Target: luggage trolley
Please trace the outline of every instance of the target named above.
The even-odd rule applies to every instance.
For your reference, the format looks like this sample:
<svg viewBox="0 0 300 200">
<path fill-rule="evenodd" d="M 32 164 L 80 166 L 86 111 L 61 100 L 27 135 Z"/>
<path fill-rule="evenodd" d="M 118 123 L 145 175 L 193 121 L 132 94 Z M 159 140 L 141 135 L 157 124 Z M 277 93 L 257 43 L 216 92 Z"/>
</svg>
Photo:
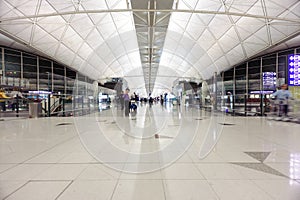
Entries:
<svg viewBox="0 0 300 200">
<path fill-rule="evenodd" d="M 271 120 L 275 120 L 277 119 L 278 121 L 279 117 L 279 110 L 280 106 L 279 105 L 279 101 L 276 99 L 269 99 L 270 103 L 270 113 L 269 111 L 267 119 Z"/>
<path fill-rule="evenodd" d="M 299 123 L 300 123 L 300 101 L 298 100 L 291 99 L 287 100 L 270 99 L 270 108 L 271 108 L 269 113 L 267 119 L 272 120 L 289 122 L 288 121 Z M 284 115 L 283 110 L 285 105 L 289 106 L 288 107 L 288 111 L 287 116 Z"/>
<path fill-rule="evenodd" d="M 290 121 L 298 123 L 300 123 L 300 100 L 298 100 L 292 99 L 294 100 L 289 100 L 289 111 L 288 116 L 290 117 Z"/>
</svg>

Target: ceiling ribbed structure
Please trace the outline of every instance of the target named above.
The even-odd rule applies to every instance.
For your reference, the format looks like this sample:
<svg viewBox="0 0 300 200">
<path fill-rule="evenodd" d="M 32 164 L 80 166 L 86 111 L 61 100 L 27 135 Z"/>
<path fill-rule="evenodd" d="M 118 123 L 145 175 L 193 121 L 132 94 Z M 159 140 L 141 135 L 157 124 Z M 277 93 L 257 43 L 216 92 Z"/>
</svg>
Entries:
<svg viewBox="0 0 300 200">
<path fill-rule="evenodd" d="M 145 87 L 148 94 L 153 90 L 157 74 L 162 51 L 167 31 L 169 20 L 171 14 L 167 12 L 159 12 L 149 11 L 150 12 L 141 11 L 143 12 L 135 11 L 133 13 L 139 48 L 143 70 L 143 74 L 145 82 Z M 156 1 L 154 0 L 132 0 L 131 3 L 133 10 L 170 10 L 173 5 L 173 0 Z"/>
<path fill-rule="evenodd" d="M 0 0 L 0 44 L 6 46 L 22 49 L 46 56 L 64 64 L 96 80 L 102 80 L 108 77 L 124 77 L 133 91 L 138 88 L 145 93 L 162 87 L 171 88 L 173 81 L 180 77 L 193 77 L 197 79 L 206 79 L 211 77 L 214 72 L 221 72 L 251 57 L 272 49 L 285 48 L 300 44 L 300 0 L 189 0 L 159 1 L 160 3 L 153 1 L 121 0 Z"/>
</svg>

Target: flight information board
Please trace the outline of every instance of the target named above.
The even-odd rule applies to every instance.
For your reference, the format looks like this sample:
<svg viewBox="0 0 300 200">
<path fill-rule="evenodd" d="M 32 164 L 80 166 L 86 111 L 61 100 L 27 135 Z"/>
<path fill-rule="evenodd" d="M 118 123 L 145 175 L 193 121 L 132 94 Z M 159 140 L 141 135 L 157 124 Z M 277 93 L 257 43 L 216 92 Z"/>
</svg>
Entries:
<svg viewBox="0 0 300 200">
<path fill-rule="evenodd" d="M 263 86 L 264 90 L 275 90 L 276 88 L 276 72 L 263 72 Z"/>
<path fill-rule="evenodd" d="M 300 54 L 292 54 L 294 55 L 289 55 L 288 62 L 288 85 L 293 86 L 300 86 Z"/>
</svg>

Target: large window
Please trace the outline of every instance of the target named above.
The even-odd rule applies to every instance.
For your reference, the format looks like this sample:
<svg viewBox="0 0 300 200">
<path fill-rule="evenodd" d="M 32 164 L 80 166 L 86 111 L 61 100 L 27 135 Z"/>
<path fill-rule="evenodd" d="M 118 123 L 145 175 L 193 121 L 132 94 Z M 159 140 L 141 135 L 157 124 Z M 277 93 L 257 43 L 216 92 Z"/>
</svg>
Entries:
<svg viewBox="0 0 300 200">
<path fill-rule="evenodd" d="M 244 107 L 245 100 L 245 96 L 247 92 L 246 90 L 247 84 L 247 77 L 246 75 L 247 71 L 247 67 L 246 63 L 235 68 L 235 101 L 236 105 L 243 105 Z"/>
<path fill-rule="evenodd" d="M 47 59 L 40 58 L 39 61 L 39 89 L 42 90 L 48 91 L 52 91 L 52 62 L 49 60 L 45 60 Z"/>
<path fill-rule="evenodd" d="M 10 88 L 13 86 L 21 87 L 23 91 L 34 90 L 38 90 L 51 91 L 55 93 L 60 92 L 62 93 L 73 94 L 74 84 L 76 79 L 79 79 L 80 83 L 80 88 L 82 94 L 86 94 L 87 89 L 86 82 L 92 84 L 94 80 L 82 75 L 77 75 L 78 73 L 74 70 L 68 68 L 49 59 L 25 52 L 23 52 L 5 47 L 0 47 L 0 70 L 2 70 L 2 76 L 0 73 L 0 84 L 4 87 Z"/>
<path fill-rule="evenodd" d="M 37 90 L 37 58 L 36 56 L 25 53 L 23 53 L 23 82 L 22 86 L 29 89 L 30 90 Z"/>
<path fill-rule="evenodd" d="M 6 83 L 7 85 L 16 86 L 20 86 L 21 84 L 21 53 L 18 51 L 11 50 L 5 49 L 4 54 L 5 65 L 5 69 Z"/>
<path fill-rule="evenodd" d="M 58 92 L 65 93 L 65 67 L 60 65 L 56 63 L 54 63 L 53 68 L 54 77 L 53 78 L 54 92 Z"/>
<path fill-rule="evenodd" d="M 66 94 L 73 94 L 74 85 L 76 78 L 76 72 L 67 68 L 66 69 L 66 83 L 67 81 L 66 86 Z"/>
<path fill-rule="evenodd" d="M 248 78 L 249 92 L 254 91 L 259 91 L 261 89 L 260 86 L 261 81 L 260 66 L 260 59 L 256 59 L 258 60 L 253 60 L 248 63 Z"/>
</svg>

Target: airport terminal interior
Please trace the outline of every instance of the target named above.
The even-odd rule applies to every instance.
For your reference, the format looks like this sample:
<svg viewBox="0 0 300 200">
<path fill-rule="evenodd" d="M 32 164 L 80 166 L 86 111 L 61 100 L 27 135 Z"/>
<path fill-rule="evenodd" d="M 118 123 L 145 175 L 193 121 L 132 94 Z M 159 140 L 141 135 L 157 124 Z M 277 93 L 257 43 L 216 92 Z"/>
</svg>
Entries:
<svg viewBox="0 0 300 200">
<path fill-rule="evenodd" d="M 204 200 L 300 200 L 300 0 L 74 0 L 0 0 L 0 199 L 7 200 L 147 200 L 183 200 L 187 199 Z"/>
</svg>

